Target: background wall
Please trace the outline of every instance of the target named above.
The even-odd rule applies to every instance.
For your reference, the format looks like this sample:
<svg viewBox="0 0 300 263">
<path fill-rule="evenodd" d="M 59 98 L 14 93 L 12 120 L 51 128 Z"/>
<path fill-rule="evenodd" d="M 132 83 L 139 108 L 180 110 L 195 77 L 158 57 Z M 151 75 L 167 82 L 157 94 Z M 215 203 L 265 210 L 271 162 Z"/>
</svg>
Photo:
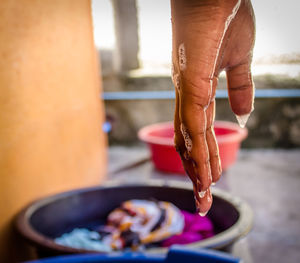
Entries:
<svg viewBox="0 0 300 263">
<path fill-rule="evenodd" d="M 139 50 L 137 55 L 141 66 L 137 69 L 120 72 L 115 68 L 114 63 L 121 39 L 114 35 L 118 33 L 113 18 L 115 13 L 109 0 L 93 0 L 94 32 L 97 47 L 101 52 L 103 75 L 104 91 L 137 91 L 174 90 L 170 79 L 171 43 L 170 0 L 113 0 L 114 3 L 119 1 L 128 5 L 136 5 L 137 13 L 132 13 L 130 17 L 135 18 L 137 22 L 128 22 L 125 29 L 129 32 L 138 33 Z M 283 4 L 281 0 L 268 0 L 264 1 L 252 0 L 256 16 L 257 28 L 256 43 L 254 53 L 254 60 L 252 68 L 256 89 L 300 89 L 300 35 L 295 33 L 300 20 L 298 13 L 300 1 L 288 0 Z M 300 127 L 300 97 L 291 99 L 285 98 L 274 99 L 256 99 L 255 110 L 248 121 L 249 137 L 244 143 L 243 147 L 299 147 Z M 145 125 L 157 122 L 173 120 L 174 101 L 168 100 L 146 100 L 144 101 L 106 101 L 105 104 L 108 120 L 112 121 L 113 128 L 109 136 L 111 144 L 123 144 L 138 143 L 136 134 L 139 128 Z M 236 121 L 226 99 L 217 100 L 216 119 L 223 120 Z M 222 73 L 218 89 L 226 89 L 226 81 Z"/>
</svg>

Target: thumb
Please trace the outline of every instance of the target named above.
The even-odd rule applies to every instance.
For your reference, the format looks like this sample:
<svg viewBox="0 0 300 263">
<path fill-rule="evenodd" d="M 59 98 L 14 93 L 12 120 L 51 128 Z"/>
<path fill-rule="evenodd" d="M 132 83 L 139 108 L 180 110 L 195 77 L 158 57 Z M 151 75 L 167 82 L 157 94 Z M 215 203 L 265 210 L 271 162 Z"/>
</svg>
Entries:
<svg viewBox="0 0 300 263">
<path fill-rule="evenodd" d="M 231 108 L 234 113 L 235 114 L 240 126 L 243 127 L 245 126 L 250 114 L 254 109 L 254 85 L 250 68 L 250 61 L 230 68 L 226 70 L 228 92 L 229 96 L 229 100 Z"/>
</svg>

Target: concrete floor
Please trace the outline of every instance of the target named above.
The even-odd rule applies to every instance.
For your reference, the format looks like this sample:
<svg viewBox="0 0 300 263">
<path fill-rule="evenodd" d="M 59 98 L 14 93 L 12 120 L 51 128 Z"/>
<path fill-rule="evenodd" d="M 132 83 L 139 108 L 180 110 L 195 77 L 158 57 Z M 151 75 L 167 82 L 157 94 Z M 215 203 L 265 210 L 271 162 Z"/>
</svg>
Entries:
<svg viewBox="0 0 300 263">
<path fill-rule="evenodd" d="M 229 169 L 215 187 L 221 188 L 243 199 L 249 203 L 254 212 L 254 225 L 252 231 L 235 245 L 233 254 L 242 258 L 244 263 L 260 262 L 269 263 L 293 263 L 300 262 L 300 150 L 241 150 L 239 156 L 237 163 Z M 170 180 L 180 180 L 187 181 L 187 178 L 173 174 L 166 176 L 154 169 L 152 163 L 148 161 L 149 153 L 147 149 L 143 147 L 111 147 L 109 151 L 109 179 L 117 179 L 123 181 L 130 182 L 143 181 L 156 178 Z"/>
</svg>

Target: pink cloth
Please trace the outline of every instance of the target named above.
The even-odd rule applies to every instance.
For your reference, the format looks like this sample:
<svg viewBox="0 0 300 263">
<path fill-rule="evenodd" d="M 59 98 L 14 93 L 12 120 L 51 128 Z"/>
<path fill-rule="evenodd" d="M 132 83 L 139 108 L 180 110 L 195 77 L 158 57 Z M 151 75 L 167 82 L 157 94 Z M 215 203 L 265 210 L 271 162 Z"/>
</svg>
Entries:
<svg viewBox="0 0 300 263">
<path fill-rule="evenodd" d="M 175 235 L 163 241 L 162 244 L 163 247 L 168 247 L 175 244 L 187 244 L 199 241 L 206 238 L 210 237 L 214 235 L 213 227 L 212 223 L 208 217 L 202 217 L 197 214 L 193 214 L 185 211 L 181 211 L 184 217 L 185 222 L 185 226 L 183 231 L 180 235 Z"/>
</svg>

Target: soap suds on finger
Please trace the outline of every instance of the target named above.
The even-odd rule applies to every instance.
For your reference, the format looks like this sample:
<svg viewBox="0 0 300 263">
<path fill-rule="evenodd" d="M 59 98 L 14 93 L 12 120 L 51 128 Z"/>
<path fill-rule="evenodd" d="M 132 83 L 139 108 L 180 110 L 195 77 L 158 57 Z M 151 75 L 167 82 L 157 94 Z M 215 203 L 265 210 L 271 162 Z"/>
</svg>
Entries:
<svg viewBox="0 0 300 263">
<path fill-rule="evenodd" d="M 192 141 L 188 132 L 184 124 L 181 123 L 180 129 L 184 139 L 186 149 L 187 149 L 188 154 L 190 154 L 192 150 Z"/>
<path fill-rule="evenodd" d="M 186 58 L 185 47 L 183 43 L 182 42 L 179 46 L 178 50 L 179 66 L 180 70 L 182 71 L 186 69 Z"/>
</svg>

